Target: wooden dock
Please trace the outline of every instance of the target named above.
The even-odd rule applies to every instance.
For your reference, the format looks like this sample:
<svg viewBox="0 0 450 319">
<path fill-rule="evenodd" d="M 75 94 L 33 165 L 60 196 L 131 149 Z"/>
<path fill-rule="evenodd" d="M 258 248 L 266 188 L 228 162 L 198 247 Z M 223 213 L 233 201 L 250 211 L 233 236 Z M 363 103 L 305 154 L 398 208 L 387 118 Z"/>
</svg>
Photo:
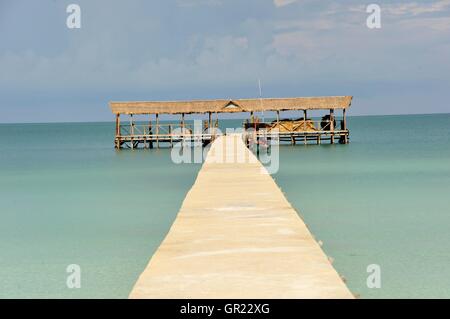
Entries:
<svg viewBox="0 0 450 319">
<path fill-rule="evenodd" d="M 128 148 L 133 149 L 139 148 L 172 147 L 176 144 L 181 143 L 191 145 L 206 145 L 210 143 L 218 136 L 223 135 L 219 128 L 219 114 L 232 113 L 241 113 L 245 121 L 243 125 L 247 133 L 248 140 L 264 138 L 268 135 L 282 142 L 288 142 L 293 145 L 314 143 L 319 144 L 328 140 L 332 145 L 336 142 L 346 145 L 349 141 L 349 132 L 346 119 L 346 110 L 351 106 L 352 96 L 333 96 L 331 97 L 305 97 L 283 98 L 194 100 L 186 101 L 150 101 L 110 102 L 111 111 L 116 115 L 114 144 L 116 149 Z M 265 122 L 256 115 L 271 112 L 275 114 L 277 119 Z M 161 123 L 161 116 L 179 117 L 179 122 L 169 123 L 165 121 Z M 330 112 L 319 120 L 311 118 L 311 113 L 316 112 Z M 298 118 L 281 118 L 281 112 L 290 111 L 290 117 L 297 113 Z M 185 115 L 196 116 L 197 125 L 187 122 Z M 342 111 L 341 118 L 337 115 L 336 111 Z"/>
<path fill-rule="evenodd" d="M 212 145 L 205 162 L 199 173 L 195 183 L 187 195 L 175 221 L 166 237 L 139 278 L 130 294 L 130 298 L 354 298 L 306 226 L 267 171 L 245 145 L 240 134 L 217 137 Z"/>
</svg>

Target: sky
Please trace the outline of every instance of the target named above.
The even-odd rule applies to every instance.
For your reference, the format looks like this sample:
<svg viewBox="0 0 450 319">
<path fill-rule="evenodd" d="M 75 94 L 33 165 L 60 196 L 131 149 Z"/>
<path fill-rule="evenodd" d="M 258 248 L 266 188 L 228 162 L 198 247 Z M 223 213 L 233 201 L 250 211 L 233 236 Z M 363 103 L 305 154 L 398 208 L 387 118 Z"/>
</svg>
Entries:
<svg viewBox="0 0 450 319">
<path fill-rule="evenodd" d="M 259 97 L 258 78 L 262 83 L 262 97 L 282 97 L 352 95 L 354 99 L 349 115 L 449 113 L 450 83 L 450 0 L 418 1 L 379 1 L 259 0 L 166 0 L 162 1 L 136 0 L 119 1 L 107 0 L 27 0 L 0 0 L 0 123 L 32 122 L 109 121 L 113 119 L 107 103 L 114 100 L 168 100 Z M 79 4 L 81 11 L 81 29 L 69 29 L 66 24 L 68 4 Z M 377 3 L 381 9 L 381 29 L 367 28 L 367 5 Z"/>
</svg>

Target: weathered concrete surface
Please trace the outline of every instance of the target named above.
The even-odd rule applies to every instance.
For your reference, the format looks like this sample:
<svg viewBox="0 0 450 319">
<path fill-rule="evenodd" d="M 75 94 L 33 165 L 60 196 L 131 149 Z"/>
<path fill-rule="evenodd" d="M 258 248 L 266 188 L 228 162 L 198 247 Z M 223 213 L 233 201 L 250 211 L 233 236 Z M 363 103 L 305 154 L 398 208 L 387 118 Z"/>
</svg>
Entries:
<svg viewBox="0 0 450 319">
<path fill-rule="evenodd" d="M 238 134 L 219 138 L 214 142 L 194 185 L 187 195 L 177 217 L 165 239 L 134 286 L 129 298 L 354 298 L 351 294 L 303 222 L 263 166 L 245 146 Z M 225 159 L 226 163 L 215 163 L 221 159 Z M 237 163 L 244 158 L 247 163 Z"/>
</svg>

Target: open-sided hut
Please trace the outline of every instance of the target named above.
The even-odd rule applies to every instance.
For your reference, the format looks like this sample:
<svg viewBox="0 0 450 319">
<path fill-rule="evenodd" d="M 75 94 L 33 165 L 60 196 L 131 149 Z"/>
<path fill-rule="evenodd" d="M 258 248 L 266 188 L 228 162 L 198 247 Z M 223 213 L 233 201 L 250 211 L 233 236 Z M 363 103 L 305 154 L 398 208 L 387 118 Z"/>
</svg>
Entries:
<svg viewBox="0 0 450 319">
<path fill-rule="evenodd" d="M 141 146 L 148 147 L 153 147 L 154 143 L 159 147 L 160 143 L 167 143 L 172 146 L 175 141 L 186 139 L 200 139 L 205 144 L 213 139 L 217 133 L 217 114 L 224 113 L 249 113 L 252 120 L 254 112 L 275 111 L 278 119 L 263 126 L 269 127 L 272 134 L 278 134 L 281 139 L 289 138 L 294 145 L 297 139 L 302 139 L 306 142 L 313 139 L 319 143 L 324 139 L 328 139 L 332 144 L 337 137 L 341 143 L 347 143 L 349 134 L 346 123 L 346 110 L 351 106 L 352 96 L 333 96 L 331 97 L 304 97 L 282 98 L 246 99 L 224 99 L 180 101 L 145 101 L 123 102 L 110 102 L 111 111 L 116 115 L 116 126 L 115 147 L 120 148 L 124 146 L 132 148 Z M 185 121 L 185 114 L 208 114 L 208 118 L 201 132 L 194 132 Z M 329 110 L 329 125 L 327 130 L 323 130 L 320 121 L 316 122 L 307 118 L 307 111 Z M 282 111 L 303 111 L 303 118 L 292 121 L 284 121 L 279 117 Z M 159 118 L 161 114 L 181 115 L 179 123 L 160 123 Z M 148 124 L 139 125 L 134 122 L 133 115 L 149 115 Z M 335 110 L 342 110 L 341 128 L 335 128 Z M 129 115 L 129 124 L 121 123 L 121 115 Z M 212 119 L 215 114 L 216 122 Z"/>
</svg>

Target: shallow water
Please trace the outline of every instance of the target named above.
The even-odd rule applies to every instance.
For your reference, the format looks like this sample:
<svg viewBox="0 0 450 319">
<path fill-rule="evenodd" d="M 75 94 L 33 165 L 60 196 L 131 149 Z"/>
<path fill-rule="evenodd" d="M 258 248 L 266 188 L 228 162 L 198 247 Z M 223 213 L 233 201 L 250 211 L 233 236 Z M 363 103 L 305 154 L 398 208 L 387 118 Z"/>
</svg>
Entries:
<svg viewBox="0 0 450 319">
<path fill-rule="evenodd" d="M 63 297 L 125 298 L 169 228 L 187 191 L 194 182 L 199 165 L 175 165 L 170 160 L 169 150 L 124 151 L 116 152 L 113 148 L 113 124 L 46 124 L 0 125 L 0 148 L 0 297 L 6 298 L 19 297 Z M 77 263 L 81 268 L 81 289 L 68 289 L 66 283 L 66 266 Z"/>
<path fill-rule="evenodd" d="M 26 124 L 0 125 L 0 259 L 0 297 L 63 297 L 123 298 L 127 296 L 137 278 L 167 232 L 187 192 L 193 183 L 200 164 L 175 165 L 170 159 L 170 150 L 114 151 L 113 146 L 113 123 L 80 124 Z M 450 297 L 450 249 L 450 214 L 448 194 L 450 190 L 450 115 L 421 116 L 354 117 L 349 119 L 351 143 L 347 145 L 282 146 L 280 150 L 280 170 L 274 177 L 292 204 L 296 207 L 317 239 L 324 241 L 324 251 L 335 259 L 334 266 L 346 279 L 351 290 L 364 298 L 391 297 Z M 68 289 L 66 285 L 66 266 L 77 263 L 81 268 L 81 289 Z M 366 285 L 368 264 L 378 264 L 381 268 L 381 289 L 369 289 Z M 222 126 L 239 126 L 240 121 L 223 121 Z"/>
<path fill-rule="evenodd" d="M 357 117 L 348 119 L 351 132 L 351 143 L 347 145 L 328 145 L 299 147 L 282 147 L 280 153 L 280 172 L 274 176 L 292 204 L 296 207 L 317 239 L 323 241 L 325 252 L 334 259 L 334 265 L 340 274 L 344 276 L 350 289 L 363 298 L 432 297 L 450 297 L 450 200 L 450 115 L 428 115 L 424 116 L 403 116 Z M 367 266 L 371 264 L 378 264 L 381 270 L 381 288 L 367 288 L 366 281 L 368 275 Z"/>
</svg>

